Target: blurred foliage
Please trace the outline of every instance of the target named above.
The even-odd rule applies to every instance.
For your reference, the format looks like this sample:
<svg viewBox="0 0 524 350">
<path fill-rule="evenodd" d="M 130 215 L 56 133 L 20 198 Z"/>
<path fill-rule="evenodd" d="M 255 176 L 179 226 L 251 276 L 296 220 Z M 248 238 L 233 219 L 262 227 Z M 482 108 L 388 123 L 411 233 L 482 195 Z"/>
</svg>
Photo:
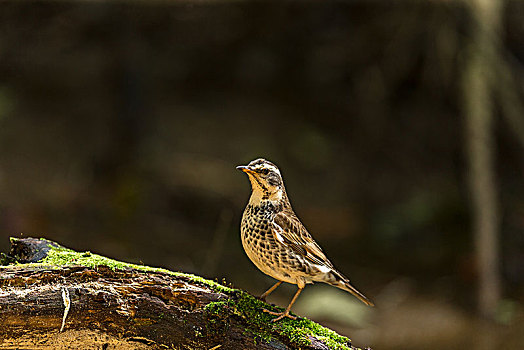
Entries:
<svg viewBox="0 0 524 350">
<path fill-rule="evenodd" d="M 394 305 L 378 318 L 377 324 L 392 324 L 416 309 L 394 302 L 388 286 L 403 278 L 410 279 L 408 292 L 418 296 L 417 307 L 427 298 L 430 310 L 440 310 L 434 321 L 458 320 L 456 326 L 474 322 L 460 312 L 472 310 L 476 275 L 469 221 L 459 82 L 463 65 L 463 53 L 471 20 L 462 2 L 202 2 L 59 2 L 12 2 L 0 3 L 0 233 L 0 249 L 7 250 L 9 234 L 43 235 L 79 250 L 89 250 L 119 259 L 223 278 L 257 295 L 272 283 L 247 260 L 239 242 L 239 220 L 249 195 L 248 180 L 234 168 L 262 155 L 280 166 L 295 210 L 332 259 L 366 294 L 382 296 L 384 305 Z M 503 214 L 502 240 L 505 294 L 521 306 L 524 295 L 524 200 L 522 143 L 504 120 L 500 110 L 496 128 L 496 155 Z M 505 8 L 502 48 L 514 75 L 522 81 L 524 3 L 510 0 Z M 511 303 L 501 306 L 500 318 L 518 323 L 519 316 L 507 316 L 515 309 Z M 378 337 L 397 332 L 361 333 L 362 338 L 378 344 Z M 433 344 L 465 347 L 453 337 Z M 379 321 L 385 314 L 392 316 L 387 323 Z"/>
</svg>

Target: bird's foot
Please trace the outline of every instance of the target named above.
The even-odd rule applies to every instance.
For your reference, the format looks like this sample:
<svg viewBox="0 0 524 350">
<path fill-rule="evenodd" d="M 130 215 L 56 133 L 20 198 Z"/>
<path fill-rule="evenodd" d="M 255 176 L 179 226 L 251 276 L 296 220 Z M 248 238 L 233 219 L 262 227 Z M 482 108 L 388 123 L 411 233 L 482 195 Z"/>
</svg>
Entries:
<svg viewBox="0 0 524 350">
<path fill-rule="evenodd" d="M 258 297 L 255 297 L 261 301 L 266 302 L 266 296 L 264 295 L 262 295 Z"/>
<path fill-rule="evenodd" d="M 287 310 L 284 312 L 276 312 L 265 309 L 263 309 L 263 311 L 276 316 L 279 316 L 275 318 L 270 322 L 275 322 L 280 320 L 284 318 L 285 317 L 287 317 L 291 319 L 296 320 L 297 317 L 295 316 L 290 315 L 289 310 Z"/>
</svg>

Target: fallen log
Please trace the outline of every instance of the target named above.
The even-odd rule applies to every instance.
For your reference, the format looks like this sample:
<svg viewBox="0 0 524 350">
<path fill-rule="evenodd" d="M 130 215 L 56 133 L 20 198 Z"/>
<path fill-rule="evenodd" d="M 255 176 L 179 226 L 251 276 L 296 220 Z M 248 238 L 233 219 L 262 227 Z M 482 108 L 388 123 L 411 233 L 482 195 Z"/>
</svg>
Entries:
<svg viewBox="0 0 524 350">
<path fill-rule="evenodd" d="M 245 292 L 194 275 L 121 262 L 88 252 L 76 252 L 44 239 L 27 238 L 21 239 L 11 238 L 11 251 L 1 256 L 0 267 L 0 349 L 60 349 L 71 348 L 94 349 L 337 349 L 355 349 L 349 339 L 304 318 L 293 320 L 287 319 L 274 323 L 270 322 L 272 316 L 261 311 L 265 307 L 276 311 L 281 309 L 263 302 Z"/>
</svg>

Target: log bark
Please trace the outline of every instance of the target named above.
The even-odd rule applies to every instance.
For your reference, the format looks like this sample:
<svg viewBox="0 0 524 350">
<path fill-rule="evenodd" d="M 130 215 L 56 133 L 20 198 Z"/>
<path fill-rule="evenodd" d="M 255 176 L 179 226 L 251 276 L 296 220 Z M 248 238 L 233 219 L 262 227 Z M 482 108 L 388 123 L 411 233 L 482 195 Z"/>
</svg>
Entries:
<svg viewBox="0 0 524 350">
<path fill-rule="evenodd" d="M 100 349 L 270 349 L 330 349 L 323 337 L 316 338 L 314 334 L 306 335 L 310 344 L 304 345 L 304 339 L 300 339 L 287 330 L 282 333 L 282 325 L 265 322 L 265 330 L 253 320 L 259 317 L 256 313 L 241 312 L 233 305 L 241 300 L 259 301 L 239 290 L 215 287 L 189 275 L 168 273 L 169 271 L 143 271 L 137 268 L 112 268 L 104 265 L 86 266 L 71 264 L 54 266 L 39 262 L 53 249 L 60 247 L 57 243 L 44 240 L 29 238 L 13 240 L 10 253 L 3 258 L 12 264 L 0 267 L 0 348 L 60 349 L 65 348 Z M 348 342 L 339 344 L 341 348 L 354 349 Z M 302 319 L 297 322 L 297 333 L 304 322 L 309 320 Z M 211 306 L 220 306 L 219 313 Z"/>
</svg>

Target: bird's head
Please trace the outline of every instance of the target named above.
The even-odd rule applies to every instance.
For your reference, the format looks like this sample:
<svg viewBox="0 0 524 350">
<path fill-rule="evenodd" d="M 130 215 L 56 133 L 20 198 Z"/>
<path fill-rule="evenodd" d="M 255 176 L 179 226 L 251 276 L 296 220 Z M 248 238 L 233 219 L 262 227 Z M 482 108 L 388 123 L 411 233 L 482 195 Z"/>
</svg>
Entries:
<svg viewBox="0 0 524 350">
<path fill-rule="evenodd" d="M 238 166 L 237 169 L 245 172 L 248 176 L 252 186 L 252 191 L 251 202 L 258 202 L 263 200 L 280 201 L 282 198 L 284 190 L 283 181 L 279 170 L 277 166 L 269 161 L 260 158 L 250 162 L 247 166 Z"/>
</svg>

